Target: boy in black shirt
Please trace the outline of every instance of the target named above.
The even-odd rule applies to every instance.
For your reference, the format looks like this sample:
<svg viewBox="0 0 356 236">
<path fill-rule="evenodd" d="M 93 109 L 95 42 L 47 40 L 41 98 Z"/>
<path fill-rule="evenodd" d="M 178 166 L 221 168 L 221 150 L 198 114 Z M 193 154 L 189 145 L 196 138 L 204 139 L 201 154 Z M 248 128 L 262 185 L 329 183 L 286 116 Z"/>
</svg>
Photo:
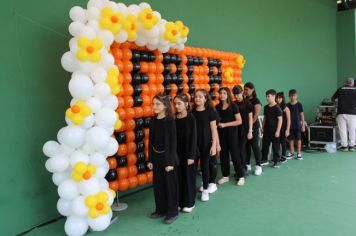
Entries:
<svg viewBox="0 0 356 236">
<path fill-rule="evenodd" d="M 276 94 L 276 90 L 271 89 L 266 92 L 266 97 L 269 104 L 264 107 L 263 130 L 263 134 L 262 157 L 262 163 L 268 162 L 268 157 L 269 147 L 272 142 L 273 156 L 273 168 L 279 168 L 280 155 L 279 152 L 280 140 L 279 140 L 282 123 L 282 112 L 279 106 L 276 104 L 275 100 Z"/>
</svg>

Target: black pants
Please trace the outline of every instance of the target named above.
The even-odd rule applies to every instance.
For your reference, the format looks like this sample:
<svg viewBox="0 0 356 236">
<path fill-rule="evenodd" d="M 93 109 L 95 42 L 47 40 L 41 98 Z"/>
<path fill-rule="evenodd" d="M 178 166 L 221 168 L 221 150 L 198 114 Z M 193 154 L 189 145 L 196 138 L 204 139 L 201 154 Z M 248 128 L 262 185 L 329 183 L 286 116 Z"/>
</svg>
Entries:
<svg viewBox="0 0 356 236">
<path fill-rule="evenodd" d="M 285 135 L 285 131 L 281 131 L 280 141 L 281 149 L 282 150 L 281 155 L 282 157 L 286 157 L 287 145 L 287 137 Z"/>
<path fill-rule="evenodd" d="M 217 170 L 217 166 L 216 168 L 217 162 L 216 157 L 214 157 L 210 156 L 210 146 L 209 146 L 200 151 L 200 155 L 197 160 L 200 160 L 200 167 L 202 174 L 203 188 L 207 190 L 209 183 L 214 183 L 216 182 Z M 198 162 L 196 162 L 196 169 L 198 165 Z"/>
<path fill-rule="evenodd" d="M 246 164 L 248 165 L 250 164 L 251 152 L 251 147 L 253 151 L 255 157 L 256 165 L 260 166 L 261 164 L 261 155 L 259 147 L 259 131 L 258 129 L 254 129 L 253 132 L 253 137 L 251 140 L 247 140 L 246 147 L 247 156 L 246 160 Z"/>
<path fill-rule="evenodd" d="M 246 148 L 247 138 L 247 134 L 241 134 L 238 140 L 238 159 L 242 160 L 241 161 L 241 164 L 244 170 L 244 174 L 245 174 L 247 170 L 246 163 L 247 153 Z"/>
<path fill-rule="evenodd" d="M 164 215 L 167 217 L 173 217 L 178 215 L 178 190 L 177 171 L 175 166 L 173 171 L 167 172 L 165 170 L 165 161 L 163 156 L 159 154 L 153 153 L 152 159 L 153 165 L 153 185 L 155 201 L 156 209 L 156 213 Z"/>
<path fill-rule="evenodd" d="M 179 197 L 179 205 L 181 208 L 185 207 L 189 207 L 189 208 L 195 205 L 196 189 L 196 171 L 195 166 L 194 164 L 190 165 L 187 165 L 187 160 L 181 160 L 178 169 Z"/>
<path fill-rule="evenodd" d="M 262 155 L 262 161 L 268 161 L 268 156 L 270 144 L 272 143 L 273 157 L 273 162 L 275 162 L 275 163 L 280 161 L 279 149 L 280 143 L 280 139 L 275 137 L 275 133 L 271 133 L 267 132 L 263 135 Z"/>
<path fill-rule="evenodd" d="M 221 150 L 220 155 L 221 166 L 222 174 L 225 177 L 229 177 L 230 173 L 230 154 L 236 174 L 236 177 L 239 178 L 244 177 L 244 169 L 242 165 L 242 161 L 239 155 L 238 145 L 236 145 L 236 141 L 238 141 L 238 132 L 237 127 L 229 127 L 225 128 L 219 129 L 219 134 Z"/>
</svg>

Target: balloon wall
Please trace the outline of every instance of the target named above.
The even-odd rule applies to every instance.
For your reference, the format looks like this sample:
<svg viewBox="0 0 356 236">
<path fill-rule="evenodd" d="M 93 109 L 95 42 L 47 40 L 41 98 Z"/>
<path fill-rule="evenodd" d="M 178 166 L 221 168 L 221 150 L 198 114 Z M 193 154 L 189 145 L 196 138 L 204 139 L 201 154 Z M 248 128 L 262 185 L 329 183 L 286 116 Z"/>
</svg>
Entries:
<svg viewBox="0 0 356 236">
<path fill-rule="evenodd" d="M 184 47 L 190 29 L 181 21 L 169 22 L 161 18 L 160 13 L 152 10 L 149 4 L 145 3 L 130 6 L 105 0 L 89 0 L 86 9 L 77 6 L 72 8 L 69 15 L 73 21 L 69 26 L 69 32 L 73 36 L 69 43 L 69 51 L 63 54 L 61 61 L 63 68 L 72 74 L 68 87 L 73 98 L 70 103 L 70 107 L 64 112 L 67 125 L 58 131 L 57 141 L 49 141 L 44 144 L 43 151 L 48 158 L 46 162 L 46 169 L 53 174 L 52 179 L 57 186 L 59 198 L 57 208 L 60 214 L 67 217 L 65 224 L 65 232 L 69 235 L 84 235 L 89 228 L 94 231 L 103 231 L 109 226 L 112 215 L 111 207 L 117 191 L 122 191 L 152 182 L 152 173 L 146 166 L 148 155 L 148 129 L 152 112 L 151 102 L 154 95 L 164 93 L 173 97 L 179 93 L 189 93 L 192 97 L 196 89 L 200 88 L 209 92 L 217 104 L 218 90 L 222 85 L 231 88 L 236 84 L 241 84 L 241 71 L 245 63 L 244 58 L 239 54 L 200 48 Z"/>
</svg>

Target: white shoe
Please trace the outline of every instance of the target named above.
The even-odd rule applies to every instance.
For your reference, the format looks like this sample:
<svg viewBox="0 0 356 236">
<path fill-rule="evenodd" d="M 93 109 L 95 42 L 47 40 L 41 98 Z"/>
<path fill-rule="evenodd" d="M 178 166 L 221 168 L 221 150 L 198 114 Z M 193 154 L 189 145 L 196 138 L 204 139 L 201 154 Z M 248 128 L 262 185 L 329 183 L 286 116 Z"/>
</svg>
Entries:
<svg viewBox="0 0 356 236">
<path fill-rule="evenodd" d="M 220 185 L 225 183 L 228 182 L 229 182 L 229 177 L 222 177 L 219 181 L 218 179 L 218 184 L 220 184 Z"/>
<path fill-rule="evenodd" d="M 247 171 L 251 171 L 252 170 L 251 165 L 246 165 L 247 169 Z"/>
<path fill-rule="evenodd" d="M 184 207 L 182 211 L 186 213 L 188 213 L 192 212 L 192 211 L 195 207 L 195 205 L 189 208 L 190 207 Z"/>
<path fill-rule="evenodd" d="M 214 183 L 210 183 L 208 187 L 208 189 L 209 193 L 213 193 L 217 191 L 217 185 Z"/>
<path fill-rule="evenodd" d="M 238 186 L 244 186 L 245 182 L 245 178 L 240 178 L 237 183 Z"/>
<path fill-rule="evenodd" d="M 199 189 L 200 192 L 203 192 L 203 187 L 202 185 Z"/>
<path fill-rule="evenodd" d="M 205 201 L 204 202 L 209 200 L 209 193 L 208 189 L 206 189 L 202 191 L 201 200 L 201 201 Z"/>
<path fill-rule="evenodd" d="M 262 173 L 262 167 L 260 166 L 256 166 L 255 169 L 255 174 L 256 176 L 260 176 Z"/>
</svg>

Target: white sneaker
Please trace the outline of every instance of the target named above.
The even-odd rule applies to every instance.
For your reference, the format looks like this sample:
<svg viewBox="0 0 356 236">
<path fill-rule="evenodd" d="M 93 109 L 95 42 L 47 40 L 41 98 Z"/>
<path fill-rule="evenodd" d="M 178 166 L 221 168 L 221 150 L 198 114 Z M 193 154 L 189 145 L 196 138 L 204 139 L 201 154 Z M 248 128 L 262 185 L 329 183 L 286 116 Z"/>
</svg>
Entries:
<svg viewBox="0 0 356 236">
<path fill-rule="evenodd" d="M 290 153 L 290 152 L 286 155 L 286 159 L 289 160 L 294 158 L 294 153 Z"/>
<path fill-rule="evenodd" d="M 208 189 L 209 193 L 213 193 L 217 191 L 217 185 L 214 183 L 210 183 L 208 187 Z"/>
<path fill-rule="evenodd" d="M 251 165 L 246 165 L 247 169 L 247 171 L 251 171 L 252 170 Z"/>
<path fill-rule="evenodd" d="M 218 184 L 220 184 L 220 185 L 225 183 L 228 182 L 229 182 L 229 177 L 222 177 L 219 181 L 218 179 Z"/>
<path fill-rule="evenodd" d="M 244 186 L 245 182 L 245 178 L 240 178 L 237 183 L 238 186 Z"/>
<path fill-rule="evenodd" d="M 255 174 L 256 176 L 260 176 L 262 173 L 262 167 L 260 166 L 256 166 L 255 169 Z"/>
<path fill-rule="evenodd" d="M 202 185 L 199 189 L 200 192 L 203 192 L 203 187 Z"/>
<path fill-rule="evenodd" d="M 202 191 L 201 200 L 202 201 L 208 201 L 209 199 L 209 193 L 208 189 L 206 189 Z"/>
<path fill-rule="evenodd" d="M 182 211 L 186 213 L 188 213 L 192 212 L 192 211 L 195 207 L 195 205 L 189 208 L 190 207 L 184 207 Z"/>
</svg>

